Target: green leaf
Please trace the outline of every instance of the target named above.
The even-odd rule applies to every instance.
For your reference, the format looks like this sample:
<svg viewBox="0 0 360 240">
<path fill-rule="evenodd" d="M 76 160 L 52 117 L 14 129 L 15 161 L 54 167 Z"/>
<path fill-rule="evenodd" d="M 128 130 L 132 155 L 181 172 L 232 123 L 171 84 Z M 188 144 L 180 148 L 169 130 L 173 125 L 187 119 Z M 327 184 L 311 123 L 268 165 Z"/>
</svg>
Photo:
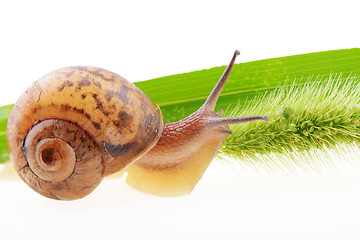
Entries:
<svg viewBox="0 0 360 240">
<path fill-rule="evenodd" d="M 287 81 L 290 85 L 295 78 L 298 84 L 305 83 L 309 77 L 316 76 L 324 76 L 323 81 L 332 74 L 339 73 L 346 77 L 360 72 L 360 48 L 353 49 L 338 50 L 283 57 L 238 64 L 235 65 L 229 79 L 224 88 L 217 105 L 217 109 L 227 109 L 229 105 L 239 104 L 243 105 L 245 101 L 251 99 L 260 94 L 275 90 L 279 84 L 282 85 Z M 156 103 L 160 106 L 163 112 L 164 120 L 169 122 L 181 119 L 193 112 L 203 103 L 227 66 L 222 66 L 204 70 L 158 78 L 142 82 L 134 83 L 141 89 Z"/>
<path fill-rule="evenodd" d="M 5 162 L 9 160 L 9 156 L 7 147 L 6 138 L 6 129 L 8 118 L 9 115 L 13 105 L 8 105 L 0 108 L 0 164 Z"/>
<path fill-rule="evenodd" d="M 341 73 L 343 77 L 337 78 L 337 80 L 345 79 L 352 74 L 354 76 L 360 73 L 360 48 L 321 52 L 276 58 L 245 63 L 236 64 L 224 89 L 217 105 L 217 109 L 228 109 L 227 113 L 237 109 L 242 109 L 251 100 L 258 96 L 273 92 L 280 86 L 284 88 L 292 86 L 296 78 L 296 86 L 312 83 L 318 83 L 325 82 L 329 79 L 331 74 L 337 74 Z M 227 66 L 222 66 L 209 69 L 174 75 L 135 83 L 143 91 L 156 103 L 161 107 L 165 121 L 176 121 L 185 117 L 199 108 L 205 100 L 210 92 Z M 8 154 L 6 142 L 6 127 L 7 121 L 12 105 L 8 105 L 0 108 L 0 164 L 8 160 Z M 292 133 L 300 130 L 295 126 L 291 125 L 290 129 Z M 235 153 L 230 151 L 232 156 Z M 270 147 L 268 152 L 272 151 Z M 237 136 L 233 136 L 232 140 Z"/>
</svg>

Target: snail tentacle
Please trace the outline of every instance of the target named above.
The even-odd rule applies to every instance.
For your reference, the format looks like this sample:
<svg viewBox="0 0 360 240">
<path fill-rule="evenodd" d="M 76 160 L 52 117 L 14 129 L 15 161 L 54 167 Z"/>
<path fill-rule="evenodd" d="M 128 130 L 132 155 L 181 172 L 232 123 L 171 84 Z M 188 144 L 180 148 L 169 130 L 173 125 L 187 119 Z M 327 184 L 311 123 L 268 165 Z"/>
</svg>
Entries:
<svg viewBox="0 0 360 240">
<path fill-rule="evenodd" d="M 209 122 L 208 127 L 214 127 L 212 128 L 223 126 L 242 123 L 249 122 L 257 120 L 262 120 L 267 122 L 269 121 L 269 117 L 267 116 L 251 116 L 247 117 L 213 117 L 208 120 Z"/>
<path fill-rule="evenodd" d="M 214 110 L 218 99 L 222 90 L 225 85 L 225 84 L 229 77 L 235 63 L 236 57 L 241 54 L 240 53 L 238 50 L 236 50 L 233 55 L 232 59 L 217 83 L 210 94 L 209 95 L 202 107 L 205 108 L 207 108 L 211 110 Z"/>
</svg>

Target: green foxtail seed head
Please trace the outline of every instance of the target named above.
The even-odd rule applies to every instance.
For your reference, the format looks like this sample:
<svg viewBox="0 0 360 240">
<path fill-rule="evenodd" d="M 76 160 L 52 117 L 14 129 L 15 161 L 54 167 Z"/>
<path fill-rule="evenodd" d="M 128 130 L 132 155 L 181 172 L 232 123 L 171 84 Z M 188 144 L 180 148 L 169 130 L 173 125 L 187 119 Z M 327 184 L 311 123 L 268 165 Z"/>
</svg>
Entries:
<svg viewBox="0 0 360 240">
<path fill-rule="evenodd" d="M 268 165 L 281 164 L 279 156 L 284 155 L 293 156 L 293 161 L 297 164 L 315 164 L 308 159 L 299 159 L 292 153 L 301 153 L 308 152 L 314 149 L 325 149 L 332 148 L 340 144 L 360 144 L 360 80 L 356 77 L 341 78 L 341 76 L 332 76 L 326 80 L 319 78 L 300 85 L 295 81 L 289 86 L 280 86 L 276 90 L 254 99 L 243 105 L 242 109 L 227 110 L 225 115 L 232 116 L 260 114 L 267 113 L 271 119 L 268 125 L 261 122 L 252 122 L 247 124 L 230 126 L 233 134 L 226 139 L 220 151 L 220 155 L 230 156 L 240 161 L 255 164 Z"/>
</svg>

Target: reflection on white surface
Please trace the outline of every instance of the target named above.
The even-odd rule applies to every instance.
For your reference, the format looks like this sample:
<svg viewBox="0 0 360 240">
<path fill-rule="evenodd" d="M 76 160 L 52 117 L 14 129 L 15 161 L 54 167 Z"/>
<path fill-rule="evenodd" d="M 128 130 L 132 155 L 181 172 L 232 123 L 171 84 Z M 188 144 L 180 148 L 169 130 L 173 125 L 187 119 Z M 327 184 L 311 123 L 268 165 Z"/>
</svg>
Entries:
<svg viewBox="0 0 360 240">
<path fill-rule="evenodd" d="M 335 169 L 311 176 L 306 175 L 301 178 L 279 175 L 266 171 L 260 173 L 249 167 L 244 166 L 232 168 L 215 160 L 190 196 L 170 198 L 157 197 L 137 192 L 126 185 L 123 178 L 105 180 L 92 194 L 81 200 L 66 202 L 47 199 L 37 194 L 20 181 L 0 181 L 0 188 L 3 193 L 1 198 L 2 206 L 1 215 L 7 218 L 2 224 L 3 231 L 32 239 L 46 239 L 51 235 L 53 239 L 72 239 L 88 236 L 107 237 L 177 239 L 191 237 L 219 237 L 232 238 L 234 234 L 244 237 L 269 237 L 287 239 L 291 237 L 313 239 L 328 237 L 349 237 L 360 233 L 357 227 L 360 219 L 360 210 L 357 206 L 360 199 L 360 171 L 340 162 Z"/>
</svg>

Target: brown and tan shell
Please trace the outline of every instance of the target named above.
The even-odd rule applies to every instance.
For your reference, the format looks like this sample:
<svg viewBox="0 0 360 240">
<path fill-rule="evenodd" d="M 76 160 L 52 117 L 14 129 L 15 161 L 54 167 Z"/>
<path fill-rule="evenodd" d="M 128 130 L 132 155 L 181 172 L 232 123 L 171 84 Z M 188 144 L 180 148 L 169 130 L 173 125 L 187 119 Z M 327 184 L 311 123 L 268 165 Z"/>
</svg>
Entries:
<svg viewBox="0 0 360 240">
<path fill-rule="evenodd" d="M 153 147 L 161 135 L 163 123 L 160 109 L 141 91 L 137 87 L 120 76 L 116 74 L 100 68 L 76 66 L 56 70 L 44 76 L 27 89 L 14 106 L 9 118 L 7 130 L 7 138 L 11 161 L 21 178 L 34 190 L 47 197 L 57 199 L 75 199 L 84 197 L 91 192 L 101 181 L 103 177 L 116 172 L 126 167 Z"/>
</svg>

